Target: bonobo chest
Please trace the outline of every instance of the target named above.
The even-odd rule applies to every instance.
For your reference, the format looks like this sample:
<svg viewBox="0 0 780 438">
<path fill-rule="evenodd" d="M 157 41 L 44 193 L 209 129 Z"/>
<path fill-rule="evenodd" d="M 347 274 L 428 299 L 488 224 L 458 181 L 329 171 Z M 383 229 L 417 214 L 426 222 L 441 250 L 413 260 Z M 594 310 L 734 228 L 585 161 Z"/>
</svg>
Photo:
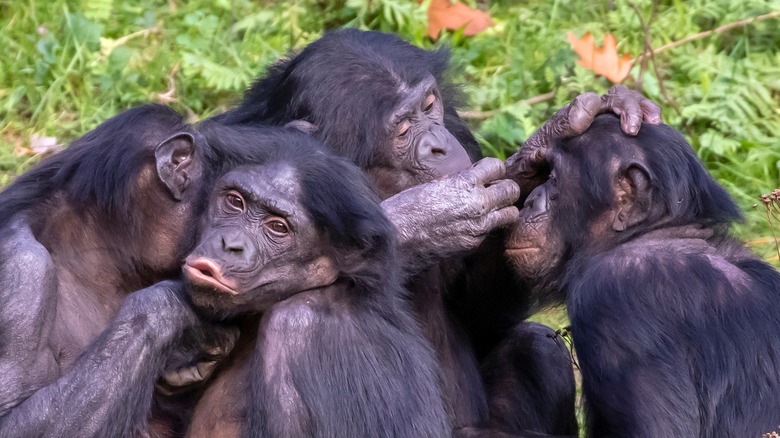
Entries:
<svg viewBox="0 0 780 438">
<path fill-rule="evenodd" d="M 94 339 L 98 337 L 110 324 L 121 306 L 122 298 L 114 295 L 103 295 L 99 292 L 86 288 L 79 282 L 67 270 L 59 268 L 58 273 L 58 293 L 56 317 L 51 339 L 51 347 L 62 373 L 67 372 L 76 359 Z"/>
<path fill-rule="evenodd" d="M 247 399 L 250 388 L 249 384 L 248 367 L 254 347 L 257 334 L 255 330 L 242 328 L 241 336 L 231 355 L 213 382 L 209 386 L 197 404 L 186 436 L 194 438 L 226 438 L 239 437 L 243 425 L 247 420 Z"/>
</svg>

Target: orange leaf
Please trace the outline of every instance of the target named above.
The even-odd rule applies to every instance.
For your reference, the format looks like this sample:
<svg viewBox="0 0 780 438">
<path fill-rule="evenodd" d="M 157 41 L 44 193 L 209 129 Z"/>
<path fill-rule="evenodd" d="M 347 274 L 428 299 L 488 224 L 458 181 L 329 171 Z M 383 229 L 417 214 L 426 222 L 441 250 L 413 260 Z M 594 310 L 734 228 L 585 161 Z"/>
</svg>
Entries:
<svg viewBox="0 0 780 438">
<path fill-rule="evenodd" d="M 468 7 L 467 5 L 460 3 L 451 4 L 449 0 L 432 0 L 428 9 L 428 34 L 433 40 L 438 39 L 442 29 L 456 30 L 465 27 L 463 33 L 465 36 L 473 36 L 494 25 L 489 15 L 482 11 Z"/>
<path fill-rule="evenodd" d="M 605 35 L 603 48 L 599 49 L 595 47 L 594 38 L 587 32 L 581 39 L 577 39 L 573 34 L 569 33 L 567 37 L 574 51 L 580 58 L 579 65 L 596 73 L 605 77 L 613 83 L 620 83 L 627 77 L 633 64 L 631 55 L 628 54 L 618 57 L 615 37 L 610 34 Z"/>
</svg>

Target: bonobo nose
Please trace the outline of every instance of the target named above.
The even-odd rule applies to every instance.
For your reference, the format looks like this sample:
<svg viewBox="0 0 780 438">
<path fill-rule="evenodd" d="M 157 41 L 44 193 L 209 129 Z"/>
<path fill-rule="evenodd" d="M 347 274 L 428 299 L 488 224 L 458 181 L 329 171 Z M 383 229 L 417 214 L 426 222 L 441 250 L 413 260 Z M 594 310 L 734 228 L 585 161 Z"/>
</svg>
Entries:
<svg viewBox="0 0 780 438">
<path fill-rule="evenodd" d="M 233 260 L 247 263 L 251 261 L 255 254 L 254 245 L 250 237 L 242 231 L 233 229 L 228 229 L 220 233 L 221 248 L 223 253 L 221 256 L 227 260 Z"/>
<path fill-rule="evenodd" d="M 527 216 L 531 216 L 546 212 L 548 207 L 548 197 L 547 188 L 543 185 L 535 188 L 526 199 L 521 212 Z"/>
<path fill-rule="evenodd" d="M 439 126 L 433 126 L 429 132 L 424 133 L 421 137 L 417 146 L 417 159 L 420 164 L 434 171 L 439 176 L 443 176 L 453 174 L 470 168 L 472 163 L 468 155 L 463 147 L 452 134 L 443 127 Z"/>
</svg>

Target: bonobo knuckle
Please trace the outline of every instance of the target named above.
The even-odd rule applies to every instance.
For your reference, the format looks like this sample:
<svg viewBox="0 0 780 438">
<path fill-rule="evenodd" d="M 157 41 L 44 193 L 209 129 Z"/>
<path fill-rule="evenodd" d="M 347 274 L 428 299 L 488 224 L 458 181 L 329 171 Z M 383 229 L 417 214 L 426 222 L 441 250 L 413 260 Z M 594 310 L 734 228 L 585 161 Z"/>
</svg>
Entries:
<svg viewBox="0 0 780 438">
<path fill-rule="evenodd" d="M 159 289 L 160 293 L 173 295 L 178 296 L 183 287 L 182 283 L 178 281 L 174 280 L 166 280 L 158 282 L 150 288 Z"/>
<path fill-rule="evenodd" d="M 50 274 L 53 268 L 53 263 L 50 253 L 38 242 L 33 241 L 25 244 L 14 245 L 6 252 L 14 263 L 5 263 L 0 267 L 0 271 L 5 279 L 14 278 L 19 281 L 24 282 Z M 4 272 L 10 270 L 12 272 Z"/>
<path fill-rule="evenodd" d="M 575 98 L 573 102 L 574 106 L 585 110 L 589 110 L 592 106 L 593 102 L 597 102 L 600 100 L 599 96 L 595 93 L 591 92 L 587 92 L 579 95 Z"/>
<path fill-rule="evenodd" d="M 499 178 L 504 175 L 506 171 L 505 167 L 505 163 L 501 160 L 497 158 L 492 157 L 488 157 L 481 160 L 478 164 L 482 162 L 482 167 L 486 168 L 490 172 L 485 175 L 493 177 L 490 180 Z"/>
<path fill-rule="evenodd" d="M 48 250 L 34 238 L 28 227 L 22 224 L 15 227 L 14 231 L 4 239 L 0 241 L 0 259 L 13 260 L 13 263 L 0 263 L 0 273 L 6 282 L 12 282 L 16 284 L 32 282 L 37 282 L 46 277 L 54 275 L 54 263 Z"/>
</svg>

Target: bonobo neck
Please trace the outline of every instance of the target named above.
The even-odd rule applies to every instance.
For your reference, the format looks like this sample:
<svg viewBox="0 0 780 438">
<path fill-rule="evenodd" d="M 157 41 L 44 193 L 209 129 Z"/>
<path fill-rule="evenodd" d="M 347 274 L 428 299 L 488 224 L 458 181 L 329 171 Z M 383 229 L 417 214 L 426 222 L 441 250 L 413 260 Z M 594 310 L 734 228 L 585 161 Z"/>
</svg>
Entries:
<svg viewBox="0 0 780 438">
<path fill-rule="evenodd" d="M 689 224 L 691 225 L 673 226 L 655 229 L 638 236 L 631 240 L 647 240 L 670 239 L 694 239 L 707 240 L 715 235 L 715 231 L 710 228 L 706 228 L 696 224 Z"/>
<path fill-rule="evenodd" d="M 613 232 L 609 235 L 598 239 L 591 239 L 579 250 L 574 250 L 573 253 L 578 255 L 582 254 L 589 256 L 605 252 L 610 251 L 622 245 L 638 242 L 653 240 L 672 239 L 695 239 L 706 241 L 717 235 L 717 233 L 714 229 L 704 227 L 698 224 L 676 225 L 670 225 L 658 224 L 654 226 L 650 225 L 642 225 L 634 229 L 630 229 L 620 232 Z"/>
</svg>

